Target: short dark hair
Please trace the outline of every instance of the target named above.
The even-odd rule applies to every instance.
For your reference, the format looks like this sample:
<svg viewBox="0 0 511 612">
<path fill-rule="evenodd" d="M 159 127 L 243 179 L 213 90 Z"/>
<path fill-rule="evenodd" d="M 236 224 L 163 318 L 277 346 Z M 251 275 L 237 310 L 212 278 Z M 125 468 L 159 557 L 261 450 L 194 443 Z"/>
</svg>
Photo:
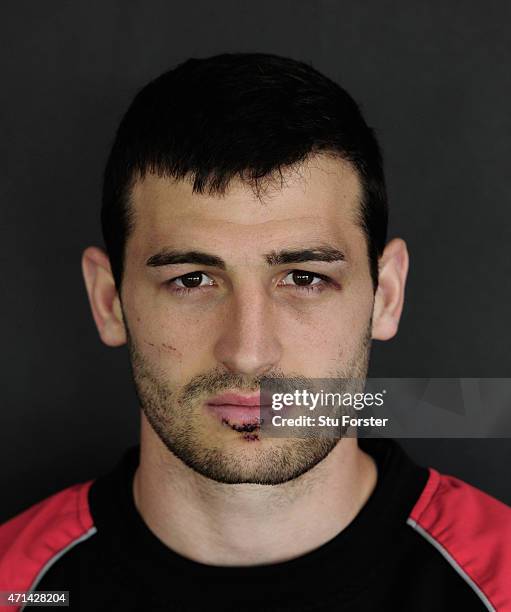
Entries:
<svg viewBox="0 0 511 612">
<path fill-rule="evenodd" d="M 282 171 L 320 152 L 336 155 L 352 164 L 358 173 L 362 187 L 362 201 L 360 207 L 360 223 L 367 237 L 368 255 L 374 290 L 378 283 L 378 260 L 386 243 L 388 210 L 381 152 L 373 131 L 365 122 L 357 104 L 343 88 L 307 64 L 271 54 L 239 53 L 219 55 L 203 59 L 190 59 L 152 81 L 138 93 L 121 121 L 105 168 L 101 216 L 103 235 L 117 289 L 121 293 L 125 245 L 134 225 L 130 197 L 134 182 L 149 172 L 178 179 L 191 178 L 194 192 L 224 193 L 232 178 L 239 178 L 259 188 L 262 182 L 278 175 L 282 178 Z"/>
</svg>

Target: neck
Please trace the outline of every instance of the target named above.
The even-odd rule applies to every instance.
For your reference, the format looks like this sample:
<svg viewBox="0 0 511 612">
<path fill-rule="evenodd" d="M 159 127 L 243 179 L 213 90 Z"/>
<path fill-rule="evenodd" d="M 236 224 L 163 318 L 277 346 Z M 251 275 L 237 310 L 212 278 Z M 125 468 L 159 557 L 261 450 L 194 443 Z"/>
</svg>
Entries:
<svg viewBox="0 0 511 612">
<path fill-rule="evenodd" d="M 204 477 L 187 467 L 165 447 L 142 415 L 140 464 L 135 475 L 133 490 L 136 507 L 151 531 L 167 546 L 187 558 L 210 565 L 235 566 L 277 563 L 297 557 L 317 548 L 337 535 L 353 520 L 367 500 L 375 486 L 377 476 L 374 461 L 359 448 L 355 438 L 344 438 L 326 458 L 302 476 L 281 485 L 223 484 Z"/>
</svg>

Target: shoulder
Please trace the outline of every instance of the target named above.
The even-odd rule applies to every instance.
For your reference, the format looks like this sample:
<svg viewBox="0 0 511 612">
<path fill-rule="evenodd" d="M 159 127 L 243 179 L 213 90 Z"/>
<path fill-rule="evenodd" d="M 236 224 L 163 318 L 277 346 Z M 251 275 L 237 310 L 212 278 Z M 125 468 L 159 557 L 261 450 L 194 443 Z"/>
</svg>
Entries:
<svg viewBox="0 0 511 612">
<path fill-rule="evenodd" d="M 508 578 L 511 567 L 511 508 L 489 495 L 465 482 L 452 476 L 442 474 L 430 468 L 429 479 L 408 520 L 408 524 L 437 549 L 477 594 L 489 610 L 511 610 L 511 583 Z"/>
<path fill-rule="evenodd" d="M 36 584 L 39 578 L 51 564 L 73 546 L 94 534 L 96 530 L 89 510 L 88 492 L 93 480 L 71 486 L 39 502 L 0 526 L 0 591 L 15 590 L 28 590 Z"/>
</svg>

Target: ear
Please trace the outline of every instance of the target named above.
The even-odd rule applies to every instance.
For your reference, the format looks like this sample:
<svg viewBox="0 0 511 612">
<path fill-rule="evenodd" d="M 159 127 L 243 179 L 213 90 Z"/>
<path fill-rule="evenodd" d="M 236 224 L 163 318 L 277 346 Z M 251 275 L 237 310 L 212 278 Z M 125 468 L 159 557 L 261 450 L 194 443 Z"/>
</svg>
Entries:
<svg viewBox="0 0 511 612">
<path fill-rule="evenodd" d="M 404 302 L 405 287 L 409 263 L 408 253 L 406 243 L 401 239 L 395 238 L 387 244 L 379 261 L 379 269 L 378 286 L 375 296 L 372 329 L 372 339 L 387 340 L 393 337 L 397 332 Z"/>
<path fill-rule="evenodd" d="M 126 333 L 120 300 L 115 285 L 108 256 L 102 249 L 95 247 L 88 247 L 82 254 L 82 270 L 92 312 L 95 323 L 102 341 L 109 346 L 114 347 L 126 344 Z"/>
</svg>

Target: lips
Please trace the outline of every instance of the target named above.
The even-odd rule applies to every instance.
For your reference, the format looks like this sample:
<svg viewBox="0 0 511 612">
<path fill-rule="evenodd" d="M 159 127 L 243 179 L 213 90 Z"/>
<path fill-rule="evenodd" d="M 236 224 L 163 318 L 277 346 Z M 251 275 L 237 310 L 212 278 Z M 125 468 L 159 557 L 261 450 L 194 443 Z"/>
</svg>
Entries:
<svg viewBox="0 0 511 612">
<path fill-rule="evenodd" d="M 226 406 L 230 405 L 235 406 L 241 406 L 251 408 L 260 406 L 260 394 L 245 395 L 233 393 L 226 393 L 215 397 L 208 401 L 208 405 L 217 406 Z"/>
<path fill-rule="evenodd" d="M 265 410 L 266 406 L 260 404 L 260 393 L 248 395 L 244 395 L 236 393 L 226 393 L 217 396 L 207 401 L 205 406 L 208 411 L 219 419 L 223 423 L 229 425 L 234 429 L 238 430 L 241 428 L 252 428 L 259 427 L 261 420 L 261 410 Z"/>
</svg>

